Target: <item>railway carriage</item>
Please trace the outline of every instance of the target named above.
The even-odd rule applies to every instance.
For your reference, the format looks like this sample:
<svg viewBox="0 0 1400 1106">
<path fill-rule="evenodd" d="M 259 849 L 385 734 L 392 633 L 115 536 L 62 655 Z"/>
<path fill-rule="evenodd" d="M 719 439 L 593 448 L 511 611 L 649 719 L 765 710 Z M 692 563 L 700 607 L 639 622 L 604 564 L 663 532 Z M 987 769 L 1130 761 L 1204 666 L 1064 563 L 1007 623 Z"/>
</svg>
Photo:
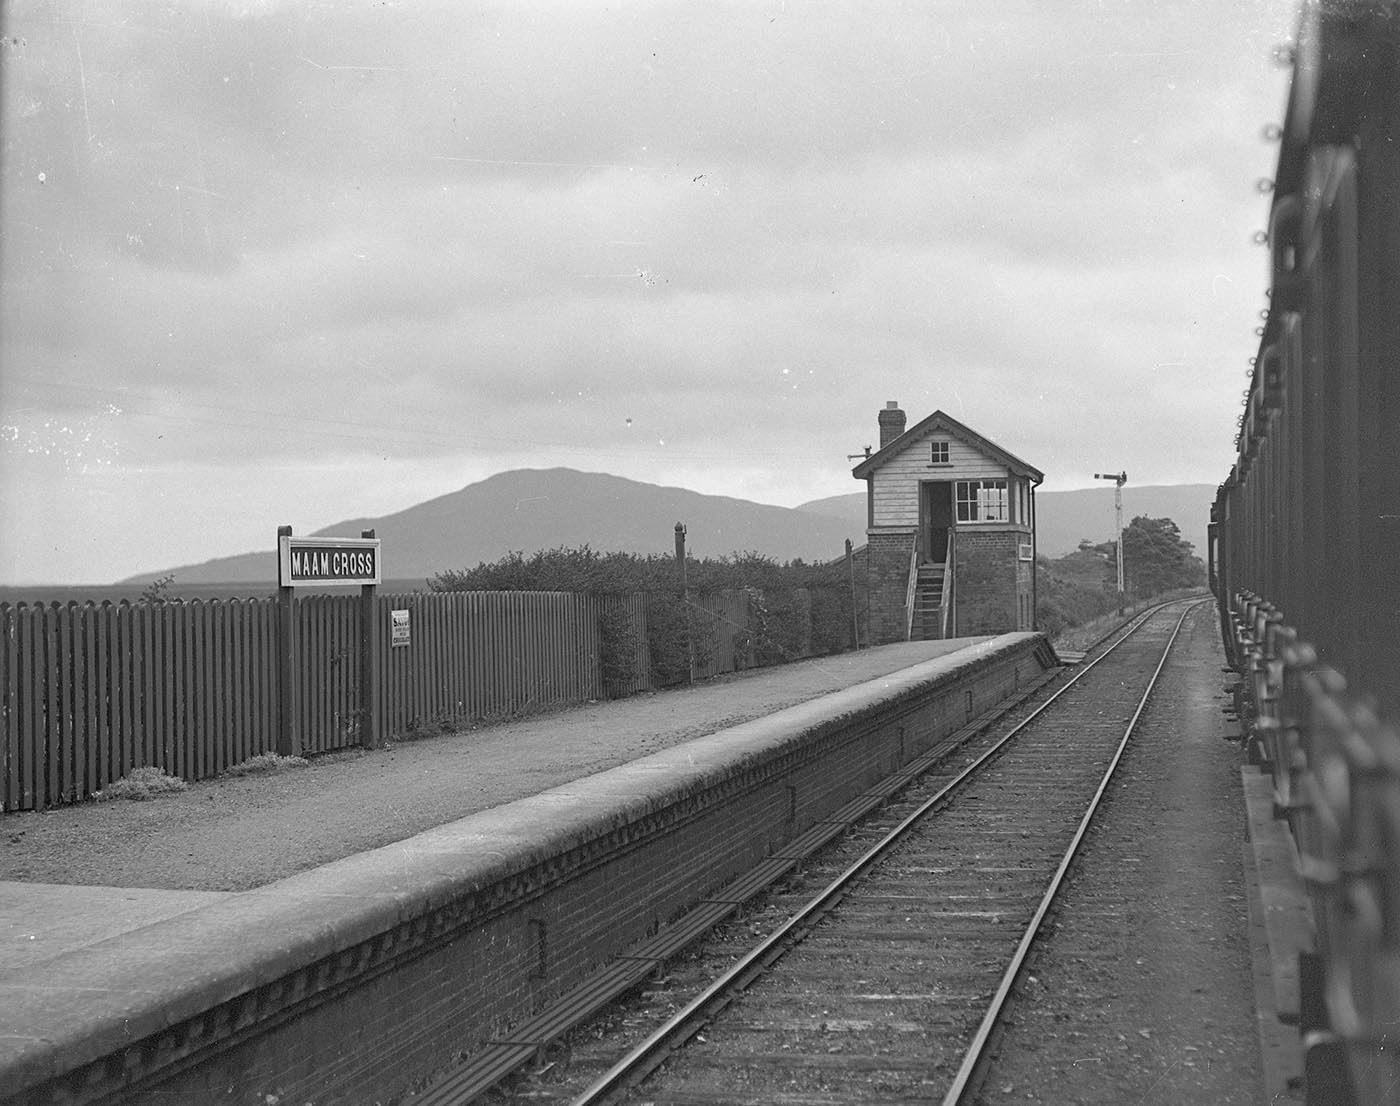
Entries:
<svg viewBox="0 0 1400 1106">
<path fill-rule="evenodd" d="M 1300 1027 L 1305 1047 L 1308 1102 L 1400 1102 L 1400 763 L 1400 290 L 1400 2 L 1330 0 L 1304 7 L 1266 233 L 1271 281 L 1268 307 L 1238 429 L 1236 462 L 1213 504 L 1210 532 L 1211 575 L 1231 662 L 1242 674 L 1244 721 L 1252 755 L 1272 774 L 1276 815 L 1289 820 L 1310 894 L 1316 948 L 1302 958 Z"/>
</svg>

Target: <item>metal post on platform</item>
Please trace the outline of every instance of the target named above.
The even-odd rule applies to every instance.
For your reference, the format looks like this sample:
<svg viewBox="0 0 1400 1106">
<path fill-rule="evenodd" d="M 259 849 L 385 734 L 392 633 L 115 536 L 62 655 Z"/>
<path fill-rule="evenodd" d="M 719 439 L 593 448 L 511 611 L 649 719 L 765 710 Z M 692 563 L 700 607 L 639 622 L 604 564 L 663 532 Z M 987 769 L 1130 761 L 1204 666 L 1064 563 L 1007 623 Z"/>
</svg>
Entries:
<svg viewBox="0 0 1400 1106">
<path fill-rule="evenodd" d="M 378 624 L 377 586 L 371 583 L 361 586 L 361 613 L 360 730 L 361 746 L 366 749 L 377 749 L 380 743 L 378 702 L 380 639 Z M 371 528 L 362 531 L 361 538 L 374 539 L 377 532 Z"/>
<path fill-rule="evenodd" d="M 284 575 L 282 539 L 291 537 L 293 532 L 290 524 L 278 527 L 279 587 L 278 591 L 279 681 L 279 720 L 276 752 L 283 756 L 300 756 L 300 743 L 296 723 L 295 607 L 290 579 Z"/>
<path fill-rule="evenodd" d="M 694 684 L 696 671 L 695 652 L 693 636 L 693 626 L 687 575 L 686 535 L 687 531 L 683 523 L 677 522 L 675 526 L 675 547 L 683 605 L 685 614 L 685 628 L 688 663 L 688 683 Z"/>
<path fill-rule="evenodd" d="M 852 607 L 852 648 L 858 650 L 860 646 L 859 637 L 859 625 L 855 568 L 852 540 L 848 538 L 845 542 L 845 555 L 850 591 Z"/>
</svg>

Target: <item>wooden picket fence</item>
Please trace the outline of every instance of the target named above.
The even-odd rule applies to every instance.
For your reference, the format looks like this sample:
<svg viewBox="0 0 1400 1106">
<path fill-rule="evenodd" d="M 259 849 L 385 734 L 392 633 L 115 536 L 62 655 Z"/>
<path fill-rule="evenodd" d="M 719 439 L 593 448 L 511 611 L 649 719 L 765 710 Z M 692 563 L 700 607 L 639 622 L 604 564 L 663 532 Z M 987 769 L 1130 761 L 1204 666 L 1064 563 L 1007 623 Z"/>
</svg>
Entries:
<svg viewBox="0 0 1400 1106">
<path fill-rule="evenodd" d="M 34 809 L 84 799 L 139 766 L 156 766 L 189 780 L 207 778 L 274 746 L 277 721 L 276 613 L 271 600 L 233 600 L 173 604 L 127 603 L 0 606 L 0 719 L 3 734 L 4 810 Z"/>
<path fill-rule="evenodd" d="M 0 606 L 0 794 L 6 812 L 82 801 L 138 767 L 153 766 L 190 781 L 209 778 L 278 746 L 281 681 L 276 598 Z M 376 596 L 374 637 L 381 643 L 376 695 L 378 734 L 390 740 L 653 687 L 646 631 L 650 599 L 645 593 L 612 596 L 535 592 L 462 592 Z M 358 596 L 311 595 L 294 599 L 294 712 L 301 752 L 315 754 L 361 745 L 363 723 L 360 670 L 363 606 Z M 754 665 L 753 597 L 743 591 L 695 596 L 696 630 L 709 636 L 696 676 L 710 676 Z M 635 642 L 629 677 L 604 681 L 600 653 L 600 619 L 605 611 L 625 616 Z M 408 611 L 408 644 L 391 646 L 389 629 L 392 610 Z"/>
<path fill-rule="evenodd" d="M 726 590 L 716 592 L 695 594 L 690 600 L 693 613 L 692 624 L 703 644 L 696 668 L 696 678 L 706 678 L 751 667 L 755 664 L 751 625 L 750 594 L 743 590 Z"/>
<path fill-rule="evenodd" d="M 381 597 L 377 603 L 381 628 L 389 625 L 389 612 L 396 609 L 409 611 L 410 644 L 399 647 L 383 645 L 379 696 L 380 733 L 386 736 L 412 734 L 429 725 L 449 726 L 469 720 L 498 718 L 603 697 L 598 654 L 598 597 L 583 594 L 550 592 L 450 592 Z M 387 630 L 378 636 L 387 643 Z"/>
<path fill-rule="evenodd" d="M 361 701 L 360 670 L 362 607 L 357 597 L 342 595 L 304 595 L 293 600 L 296 617 L 295 676 L 296 693 L 293 698 L 301 754 L 316 754 L 359 745 Z M 268 750 L 277 748 L 275 738 Z"/>
</svg>

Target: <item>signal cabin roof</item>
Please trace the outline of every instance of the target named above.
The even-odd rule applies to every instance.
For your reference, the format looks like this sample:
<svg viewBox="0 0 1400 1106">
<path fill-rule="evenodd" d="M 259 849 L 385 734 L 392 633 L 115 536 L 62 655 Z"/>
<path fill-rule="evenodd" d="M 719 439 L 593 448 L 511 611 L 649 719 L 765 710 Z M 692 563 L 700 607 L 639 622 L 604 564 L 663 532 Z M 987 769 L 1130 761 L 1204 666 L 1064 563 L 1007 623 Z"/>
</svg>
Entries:
<svg viewBox="0 0 1400 1106">
<path fill-rule="evenodd" d="M 1001 463 L 1014 475 L 1028 477 L 1037 485 L 1045 479 L 1042 472 L 940 410 L 939 409 L 907 430 L 888 444 L 865 459 L 853 469 L 853 478 L 865 479 L 897 455 L 921 439 L 941 434 L 954 438 Z"/>
</svg>

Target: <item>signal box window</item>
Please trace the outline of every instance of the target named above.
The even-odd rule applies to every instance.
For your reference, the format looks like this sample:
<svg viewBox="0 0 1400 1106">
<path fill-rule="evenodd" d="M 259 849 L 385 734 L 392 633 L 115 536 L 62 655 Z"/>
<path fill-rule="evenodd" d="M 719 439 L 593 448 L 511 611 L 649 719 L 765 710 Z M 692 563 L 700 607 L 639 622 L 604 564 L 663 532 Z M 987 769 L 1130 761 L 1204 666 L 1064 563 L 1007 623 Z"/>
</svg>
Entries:
<svg viewBox="0 0 1400 1106">
<path fill-rule="evenodd" d="M 1008 503 L 1007 480 L 956 481 L 956 517 L 959 522 L 1008 522 Z"/>
<path fill-rule="evenodd" d="M 949 441 L 938 441 L 936 440 L 931 443 L 931 464 L 950 464 L 949 445 Z"/>
</svg>

